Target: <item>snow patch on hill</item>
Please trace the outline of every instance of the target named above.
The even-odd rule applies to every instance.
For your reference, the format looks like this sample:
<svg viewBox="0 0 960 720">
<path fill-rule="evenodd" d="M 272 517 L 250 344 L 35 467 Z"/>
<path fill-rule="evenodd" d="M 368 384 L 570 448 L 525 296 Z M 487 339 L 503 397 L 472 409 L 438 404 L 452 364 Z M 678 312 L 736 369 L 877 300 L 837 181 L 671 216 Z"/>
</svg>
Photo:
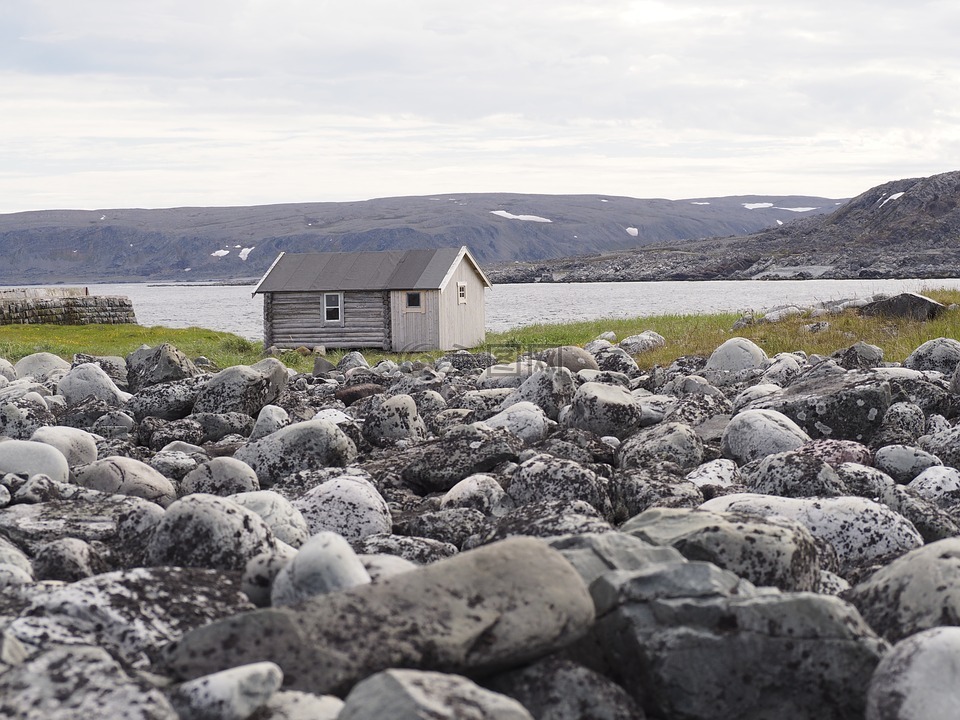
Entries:
<svg viewBox="0 0 960 720">
<path fill-rule="evenodd" d="M 534 215 L 516 215 L 504 210 L 497 210 L 495 211 L 489 211 L 493 214 L 508 219 L 532 222 L 549 223 L 553 222 L 550 219 Z"/>
</svg>

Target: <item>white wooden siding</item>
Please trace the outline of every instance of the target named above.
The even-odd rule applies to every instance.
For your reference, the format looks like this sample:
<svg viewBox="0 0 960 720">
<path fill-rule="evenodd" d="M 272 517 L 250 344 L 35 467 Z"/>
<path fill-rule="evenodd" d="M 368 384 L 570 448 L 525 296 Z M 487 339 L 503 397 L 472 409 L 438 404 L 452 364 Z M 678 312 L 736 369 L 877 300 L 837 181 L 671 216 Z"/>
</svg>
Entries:
<svg viewBox="0 0 960 720">
<path fill-rule="evenodd" d="M 485 306 L 484 283 L 467 259 L 461 259 L 444 289 L 440 291 L 439 347 L 444 350 L 467 349 L 481 345 L 485 339 Z M 458 291 L 458 283 L 464 283 L 466 287 L 466 303 L 459 302 Z"/>
<path fill-rule="evenodd" d="M 406 293 L 410 290 L 395 290 L 390 292 L 390 308 L 392 347 L 393 352 L 414 352 L 439 348 L 439 290 L 421 290 L 421 311 L 406 311 Z"/>
<path fill-rule="evenodd" d="M 386 327 L 385 293 L 381 291 L 343 292 L 343 326 L 323 323 L 324 292 L 264 293 L 264 312 L 265 346 L 273 345 L 282 348 L 323 345 L 329 348 L 389 348 Z"/>
</svg>

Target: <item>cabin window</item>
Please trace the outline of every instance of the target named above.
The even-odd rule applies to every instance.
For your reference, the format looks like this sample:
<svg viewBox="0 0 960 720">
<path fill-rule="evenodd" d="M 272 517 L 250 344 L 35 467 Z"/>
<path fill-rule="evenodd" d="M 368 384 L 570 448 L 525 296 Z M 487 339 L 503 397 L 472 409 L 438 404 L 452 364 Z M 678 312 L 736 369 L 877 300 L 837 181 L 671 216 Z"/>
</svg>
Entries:
<svg viewBox="0 0 960 720">
<path fill-rule="evenodd" d="M 343 325 L 342 299 L 343 297 L 341 293 L 324 293 L 324 325 Z"/>
<path fill-rule="evenodd" d="M 406 299 L 405 304 L 405 310 L 408 312 L 424 312 L 422 292 L 408 292 L 404 294 Z"/>
<path fill-rule="evenodd" d="M 458 304 L 467 304 L 467 286 L 465 282 L 457 282 L 458 300 Z"/>
</svg>

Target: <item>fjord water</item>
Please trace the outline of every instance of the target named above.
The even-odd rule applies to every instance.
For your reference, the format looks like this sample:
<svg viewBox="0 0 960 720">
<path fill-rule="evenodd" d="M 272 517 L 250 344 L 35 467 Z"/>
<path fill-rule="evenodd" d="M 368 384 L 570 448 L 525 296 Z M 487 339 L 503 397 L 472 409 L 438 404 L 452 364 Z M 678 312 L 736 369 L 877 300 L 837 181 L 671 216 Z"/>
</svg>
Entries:
<svg viewBox="0 0 960 720">
<path fill-rule="evenodd" d="M 816 303 L 856 298 L 869 298 L 878 293 L 922 292 L 930 288 L 960 288 L 960 279 L 918 280 L 674 281 L 667 282 L 522 284 L 496 285 L 486 293 L 487 329 L 494 332 L 536 323 L 559 323 L 610 317 L 627 317 L 672 314 L 702 314 L 724 312 L 764 311 L 786 304 L 808 306 Z M 252 296 L 253 285 L 168 284 L 125 283 L 88 285 L 90 295 L 125 295 L 131 299 L 139 323 L 146 326 L 188 327 L 195 326 L 230 332 L 252 340 L 262 340 L 262 296 Z"/>
</svg>

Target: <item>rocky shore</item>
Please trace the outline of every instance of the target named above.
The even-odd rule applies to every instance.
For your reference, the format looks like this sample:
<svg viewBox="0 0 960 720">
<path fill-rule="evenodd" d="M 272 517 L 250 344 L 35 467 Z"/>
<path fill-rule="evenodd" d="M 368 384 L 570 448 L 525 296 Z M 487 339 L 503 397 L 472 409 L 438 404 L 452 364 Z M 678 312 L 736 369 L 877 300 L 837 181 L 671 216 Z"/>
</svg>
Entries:
<svg viewBox="0 0 960 720">
<path fill-rule="evenodd" d="M 946 246 L 931 248 L 921 243 L 903 243 L 889 247 L 873 245 L 798 248 L 788 242 L 759 243 L 754 239 L 713 239 L 708 243 L 694 242 L 668 247 L 651 247 L 628 251 L 533 262 L 502 263 L 485 269 L 494 284 L 546 282 L 639 282 L 693 280 L 907 279 L 924 278 L 935 279 L 960 277 L 960 248 Z"/>
<path fill-rule="evenodd" d="M 275 358 L 221 370 L 165 344 L 118 357 L 32 355 L 0 368 L 0 716 L 14 718 L 200 718 L 242 720 L 347 720 L 383 718 L 597 719 L 910 719 L 951 717 L 960 698 L 960 518 L 960 341 L 940 337 L 917 348 L 902 365 L 885 363 L 880 349 L 859 342 L 826 358 L 795 352 L 769 357 L 751 341 L 734 336 L 707 357 L 683 357 L 668 367 L 642 371 L 635 359 L 664 340 L 649 330 L 621 340 L 607 333 L 588 344 L 502 361 L 484 353 L 453 352 L 432 364 L 384 361 L 370 368 L 361 353 L 348 353 L 335 367 L 319 357 L 313 374 L 296 374 Z"/>
</svg>

